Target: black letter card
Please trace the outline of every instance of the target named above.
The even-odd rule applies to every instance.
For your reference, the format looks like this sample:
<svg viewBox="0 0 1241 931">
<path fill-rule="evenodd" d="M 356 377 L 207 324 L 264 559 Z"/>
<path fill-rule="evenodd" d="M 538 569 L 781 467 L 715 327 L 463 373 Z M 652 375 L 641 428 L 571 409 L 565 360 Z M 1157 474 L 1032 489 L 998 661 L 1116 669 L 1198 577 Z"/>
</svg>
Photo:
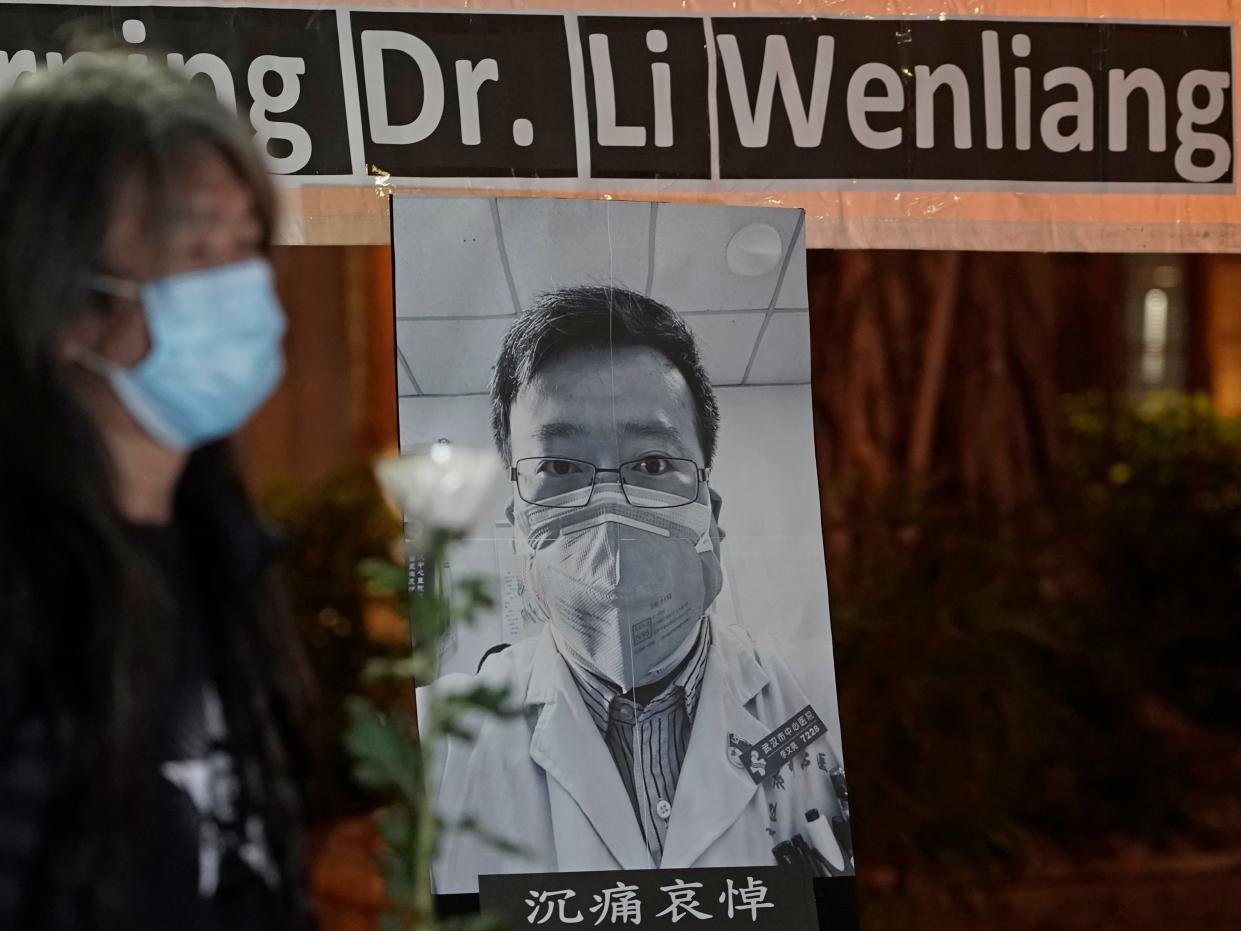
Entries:
<svg viewBox="0 0 1241 931">
<path fill-rule="evenodd" d="M 500 915 L 511 929 L 539 928 L 551 930 L 587 928 L 617 929 L 639 927 L 656 931 L 683 931 L 687 928 L 741 928 L 757 931 L 815 931 L 817 926 L 811 877 L 807 872 L 787 867 L 732 867 L 661 870 L 609 871 L 484 875 L 479 877 L 482 910 Z"/>
</svg>

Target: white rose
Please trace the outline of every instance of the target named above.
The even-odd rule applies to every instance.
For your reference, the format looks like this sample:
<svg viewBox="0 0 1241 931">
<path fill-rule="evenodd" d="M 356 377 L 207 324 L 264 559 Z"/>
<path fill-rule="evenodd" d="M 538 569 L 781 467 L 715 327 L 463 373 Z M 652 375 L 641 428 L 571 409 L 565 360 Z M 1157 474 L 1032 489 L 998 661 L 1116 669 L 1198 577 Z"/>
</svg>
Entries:
<svg viewBox="0 0 1241 931">
<path fill-rule="evenodd" d="M 464 534 L 473 527 L 496 492 L 503 474 L 502 462 L 493 450 L 457 445 L 441 440 L 425 450 L 406 455 L 389 457 L 378 461 L 374 468 L 380 486 L 400 510 L 409 524 L 413 542 L 434 529 Z"/>
</svg>

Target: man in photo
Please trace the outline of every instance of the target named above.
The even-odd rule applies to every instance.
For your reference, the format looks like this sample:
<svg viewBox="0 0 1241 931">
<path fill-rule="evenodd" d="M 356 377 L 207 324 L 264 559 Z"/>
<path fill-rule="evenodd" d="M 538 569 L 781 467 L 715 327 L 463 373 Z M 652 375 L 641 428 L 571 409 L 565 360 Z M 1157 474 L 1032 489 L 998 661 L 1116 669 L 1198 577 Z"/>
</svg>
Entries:
<svg viewBox="0 0 1241 931">
<path fill-rule="evenodd" d="M 490 389 L 493 434 L 512 481 L 511 511 L 523 609 L 540 626 L 539 633 L 487 657 L 477 676 L 445 675 L 435 688 L 466 689 L 482 684 L 506 688 L 512 716 L 478 718 L 474 741 L 447 740 L 437 765 L 436 806 L 448 825 L 434 869 L 438 892 L 474 892 L 479 874 L 797 863 L 824 876 L 852 872 L 840 747 L 824 725 L 832 709 L 817 707 L 800 684 L 831 670 L 828 652 L 783 657 L 742 629 L 713 621 L 712 606 L 723 587 L 721 499 L 709 483 L 721 423 L 716 400 L 691 331 L 674 311 L 649 297 L 615 286 L 582 286 L 549 292 L 517 319 L 502 341 Z M 772 450 L 770 481 L 780 482 L 779 451 Z"/>
</svg>

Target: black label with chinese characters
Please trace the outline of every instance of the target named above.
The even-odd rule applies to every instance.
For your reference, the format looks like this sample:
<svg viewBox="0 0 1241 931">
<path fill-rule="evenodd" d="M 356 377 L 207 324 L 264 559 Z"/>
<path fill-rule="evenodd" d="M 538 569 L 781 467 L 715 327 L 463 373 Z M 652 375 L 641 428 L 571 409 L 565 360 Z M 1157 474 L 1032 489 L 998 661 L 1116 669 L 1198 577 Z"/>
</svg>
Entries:
<svg viewBox="0 0 1241 931">
<path fill-rule="evenodd" d="M 481 907 L 506 919 L 508 928 L 575 929 L 669 929 L 737 927 L 762 931 L 816 931 L 815 898 L 809 874 L 785 867 L 729 867 L 653 870 L 484 875 L 479 877 Z"/>
<path fill-rule="evenodd" d="M 733 765 L 745 770 L 756 783 L 761 783 L 769 776 L 778 772 L 781 766 L 798 755 L 815 740 L 826 734 L 826 728 L 812 706 L 808 705 L 757 743 L 750 744 L 731 734 L 729 738 L 728 756 Z"/>
</svg>

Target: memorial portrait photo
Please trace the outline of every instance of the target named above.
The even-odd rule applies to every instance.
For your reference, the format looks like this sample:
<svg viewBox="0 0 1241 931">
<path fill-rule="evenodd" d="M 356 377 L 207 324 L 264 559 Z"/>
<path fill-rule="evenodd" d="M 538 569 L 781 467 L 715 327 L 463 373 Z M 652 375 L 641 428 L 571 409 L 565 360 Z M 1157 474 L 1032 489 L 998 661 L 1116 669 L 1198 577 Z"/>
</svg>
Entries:
<svg viewBox="0 0 1241 931">
<path fill-rule="evenodd" d="M 474 721 L 472 739 L 448 738 L 440 747 L 434 778 L 435 805 L 446 826 L 433 872 L 438 893 L 473 892 L 486 874 L 799 863 L 826 877 L 853 871 L 811 422 L 809 325 L 802 212 L 796 210 L 568 199 L 395 197 L 392 203 L 400 441 L 406 454 L 440 441 L 495 450 L 508 481 L 452 558 L 447 579 L 482 578 L 496 609 L 449 631 L 436 690 L 504 689 L 511 714 Z"/>
</svg>

